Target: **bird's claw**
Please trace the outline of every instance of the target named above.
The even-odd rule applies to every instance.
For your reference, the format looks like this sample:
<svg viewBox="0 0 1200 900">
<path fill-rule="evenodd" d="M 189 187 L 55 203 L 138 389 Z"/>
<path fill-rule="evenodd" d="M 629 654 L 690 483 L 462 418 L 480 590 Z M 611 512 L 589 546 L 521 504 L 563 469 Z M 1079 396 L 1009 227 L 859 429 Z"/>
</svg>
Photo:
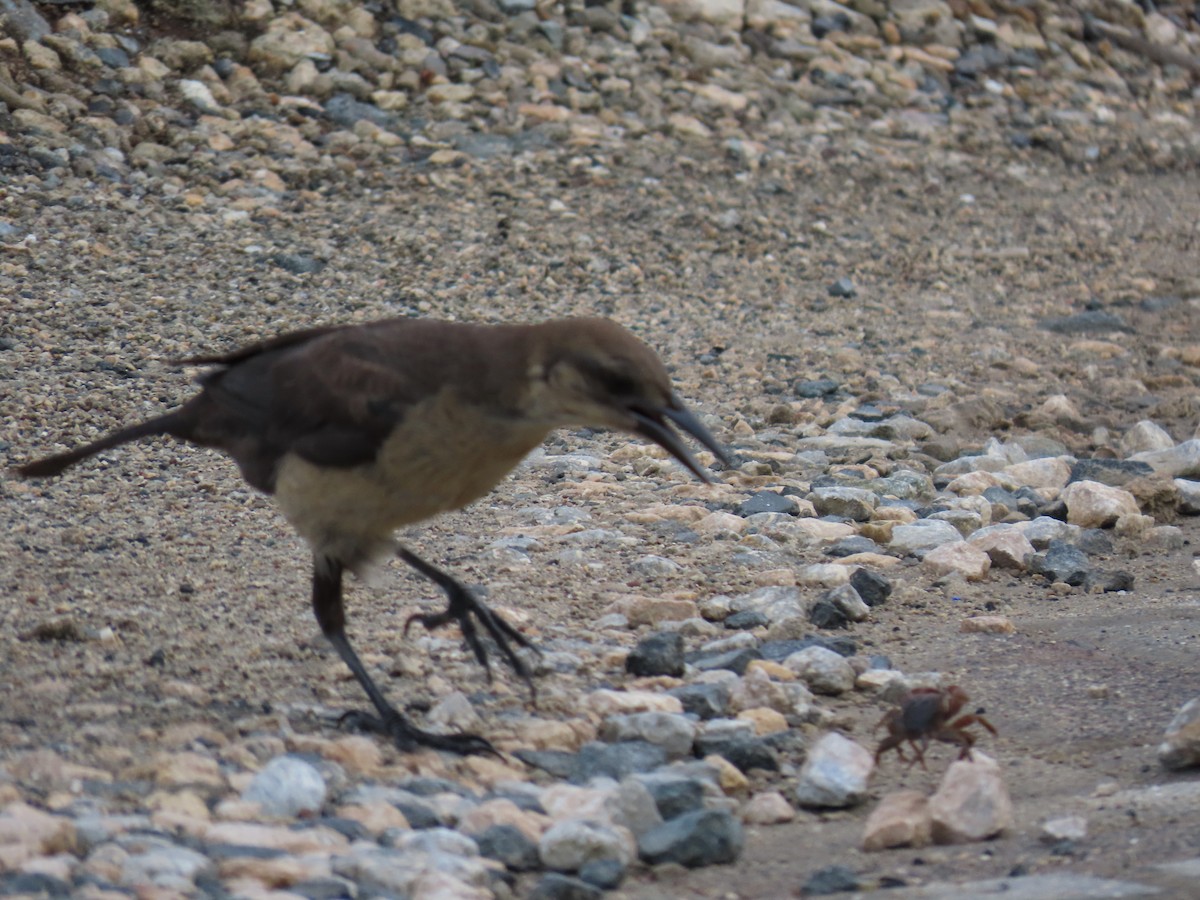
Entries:
<svg viewBox="0 0 1200 900">
<path fill-rule="evenodd" d="M 440 613 L 417 613 L 409 616 L 404 625 L 403 633 L 406 638 L 412 623 L 417 622 L 430 631 L 456 621 L 466 642 L 484 669 L 489 682 L 493 677 L 486 649 L 480 637 L 476 623 L 481 624 L 515 672 L 529 687 L 533 702 L 536 706 L 536 688 L 533 681 L 533 674 L 527 662 L 517 654 L 513 644 L 541 656 L 541 650 L 530 640 L 468 591 L 464 590 L 452 597 L 449 606 Z"/>
<path fill-rule="evenodd" d="M 399 712 L 391 710 L 384 717 L 360 710 L 352 710 L 343 714 L 338 721 L 339 727 L 350 730 L 369 732 L 389 737 L 402 752 L 411 752 L 423 747 L 464 755 L 491 755 L 502 758 L 498 750 L 486 738 L 471 734 L 439 734 L 418 729 Z"/>
</svg>

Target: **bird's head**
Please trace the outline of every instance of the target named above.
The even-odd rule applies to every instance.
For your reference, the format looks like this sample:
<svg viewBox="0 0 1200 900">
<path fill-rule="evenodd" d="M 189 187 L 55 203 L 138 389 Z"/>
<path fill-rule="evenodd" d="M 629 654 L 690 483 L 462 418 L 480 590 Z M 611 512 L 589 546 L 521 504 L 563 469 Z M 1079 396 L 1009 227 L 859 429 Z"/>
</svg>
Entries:
<svg viewBox="0 0 1200 900">
<path fill-rule="evenodd" d="M 657 354 L 627 330 L 606 318 L 556 320 L 541 325 L 529 372 L 529 413 L 557 425 L 582 425 L 632 432 L 658 444 L 705 483 L 711 480 L 684 444 L 676 428 L 697 440 L 722 462 L 728 464 L 727 454 L 706 427 L 686 408 L 674 392 L 667 371 Z"/>
</svg>

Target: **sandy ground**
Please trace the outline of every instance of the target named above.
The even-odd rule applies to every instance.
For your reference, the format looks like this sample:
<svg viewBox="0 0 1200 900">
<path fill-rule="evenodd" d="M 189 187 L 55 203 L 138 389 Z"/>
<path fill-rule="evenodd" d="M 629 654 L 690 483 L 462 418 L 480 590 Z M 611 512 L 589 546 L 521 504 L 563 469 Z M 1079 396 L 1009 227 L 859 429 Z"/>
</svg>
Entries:
<svg viewBox="0 0 1200 900">
<path fill-rule="evenodd" d="M 1196 370 L 1171 361 L 1169 350 L 1200 344 L 1196 272 L 1200 190 L 1192 175 L 1077 171 L 1047 157 L 981 159 L 880 140 L 817 152 L 800 147 L 756 173 L 699 150 L 680 160 L 637 146 L 583 160 L 436 172 L 378 168 L 323 192 L 297 192 L 273 214 L 234 228 L 163 195 L 19 193 L 8 208 L 38 242 L 10 259 L 24 271 L 0 277 L 0 446 L 14 464 L 186 398 L 187 378 L 163 362 L 189 351 L 223 349 L 288 327 L 409 313 L 504 321 L 599 312 L 631 325 L 663 352 L 688 398 L 724 423 L 719 436 L 736 446 L 739 419 L 761 434 L 793 381 L 827 375 L 844 384 L 843 398 L 887 405 L 933 382 L 984 411 L 954 434 L 964 447 L 1040 430 L 1085 456 L 1138 420 L 1151 417 L 1183 441 L 1197 425 Z M 0 757 L 49 746 L 78 763 L 115 771 L 156 748 L 166 725 L 198 720 L 228 734 L 282 714 L 300 731 L 329 729 L 312 712 L 359 702 L 308 613 L 306 553 L 265 500 L 242 486 L 229 464 L 206 452 L 154 442 L 110 453 L 51 485 L 0 481 Z M 1147 863 L 1195 855 L 1200 804 L 1130 802 L 1125 790 L 1197 784 L 1194 774 L 1166 774 L 1154 756 L 1166 722 L 1196 692 L 1197 576 L 1191 562 L 1198 525 L 1183 520 L 1184 548 L 1164 550 L 1121 539 L 1105 567 L 1131 570 L 1137 586 L 1127 594 L 1055 596 L 1028 576 L 996 574 L 952 598 L 912 566 L 894 574 L 911 589 L 851 635 L 907 672 L 940 671 L 967 687 L 1001 732 L 980 745 L 1003 765 L 1018 813 L 1013 833 L 989 844 L 865 854 L 856 848 L 870 806 L 750 830 L 745 855 L 735 867 L 635 874 L 621 898 L 786 896 L 823 865 L 846 864 L 871 884 L 886 876 L 908 882 L 1058 870 L 1122 876 Z M 566 487 L 533 465 L 475 507 L 412 533 L 413 546 L 490 589 L 492 600 L 553 647 L 569 648 L 605 604 L 606 591 L 635 583 L 622 566 L 650 551 L 684 564 L 654 589 L 733 593 L 751 588 L 754 573 L 729 563 L 727 546 L 686 547 L 641 531 L 638 547 L 589 549 L 604 575 L 580 567 L 508 566 L 486 550 L 519 508 L 573 502 Z M 350 594 L 351 630 L 369 659 L 420 654 L 398 631 L 415 598 L 433 602 L 433 589 L 394 566 L 377 586 Z M 684 484 L 683 474 L 664 470 L 587 505 L 598 527 L 619 527 L 624 515 Z M 524 701 L 518 684 L 503 679 L 489 691 L 457 650 L 445 678 L 470 693 L 493 723 Z M 1094 306 L 1122 316 L 1127 332 L 1061 336 L 1038 328 L 1038 319 Z M 1092 832 L 1069 855 L 1056 855 L 1036 837 L 1040 821 L 1078 811 L 1088 816 Z M 901 786 L 932 787 L 951 752 L 943 747 L 927 774 L 887 762 L 875 776 L 874 796 Z M 830 701 L 840 725 L 867 743 L 881 710 L 873 700 Z M 588 670 L 543 687 L 548 713 L 617 673 Z M 441 661 L 414 659 L 427 680 L 394 678 L 388 690 L 410 702 L 436 695 Z M 961 617 L 986 610 L 1011 617 L 1016 635 L 960 635 Z M 565 433 L 552 448 L 608 453 L 627 444 L 615 436 Z M 280 252 L 307 253 L 329 262 L 319 274 L 295 277 L 269 262 Z M 1073 429 L 1038 419 L 1039 404 L 1064 393 L 1081 413 Z M 838 404 L 811 403 L 797 424 L 828 423 Z M 859 286 L 856 300 L 830 298 L 825 287 L 843 275 Z M 1177 306 L 1143 309 L 1144 299 L 1180 296 Z M 822 557 L 809 549 L 787 561 L 797 567 Z M 38 640 L 65 622 L 67 640 Z"/>
</svg>

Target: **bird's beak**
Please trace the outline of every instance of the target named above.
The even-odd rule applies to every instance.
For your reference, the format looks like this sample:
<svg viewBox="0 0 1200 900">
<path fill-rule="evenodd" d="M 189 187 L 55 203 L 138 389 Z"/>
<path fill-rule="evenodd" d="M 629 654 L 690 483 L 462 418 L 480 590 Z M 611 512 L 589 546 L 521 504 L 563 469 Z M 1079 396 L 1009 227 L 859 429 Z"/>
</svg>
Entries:
<svg viewBox="0 0 1200 900">
<path fill-rule="evenodd" d="M 667 406 L 658 409 L 632 408 L 628 410 L 636 422 L 634 432 L 658 444 L 706 484 L 713 480 L 692 455 L 670 424 L 672 423 L 713 453 L 722 464 L 729 465 L 730 461 L 725 451 L 705 426 L 673 395 Z"/>
</svg>

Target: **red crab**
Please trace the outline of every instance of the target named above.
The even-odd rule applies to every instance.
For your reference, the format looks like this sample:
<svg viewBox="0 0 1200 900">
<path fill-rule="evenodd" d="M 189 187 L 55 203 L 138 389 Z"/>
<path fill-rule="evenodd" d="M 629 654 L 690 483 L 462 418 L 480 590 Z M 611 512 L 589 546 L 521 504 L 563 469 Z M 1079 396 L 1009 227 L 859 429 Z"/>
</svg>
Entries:
<svg viewBox="0 0 1200 900">
<path fill-rule="evenodd" d="M 897 706 L 885 714 L 876 727 L 886 726 L 888 734 L 880 743 L 875 753 L 876 764 L 887 750 L 895 749 L 902 762 L 905 758 L 901 745 L 907 741 L 922 769 L 926 769 L 924 754 L 931 739 L 960 745 L 959 759 L 971 760 L 971 748 L 976 741 L 976 736 L 966 730 L 971 725 L 980 724 L 995 736 L 998 731 L 983 716 L 983 708 L 964 715 L 958 715 L 969 699 L 967 693 L 956 684 L 944 688 L 916 688 L 908 692 Z"/>
</svg>

